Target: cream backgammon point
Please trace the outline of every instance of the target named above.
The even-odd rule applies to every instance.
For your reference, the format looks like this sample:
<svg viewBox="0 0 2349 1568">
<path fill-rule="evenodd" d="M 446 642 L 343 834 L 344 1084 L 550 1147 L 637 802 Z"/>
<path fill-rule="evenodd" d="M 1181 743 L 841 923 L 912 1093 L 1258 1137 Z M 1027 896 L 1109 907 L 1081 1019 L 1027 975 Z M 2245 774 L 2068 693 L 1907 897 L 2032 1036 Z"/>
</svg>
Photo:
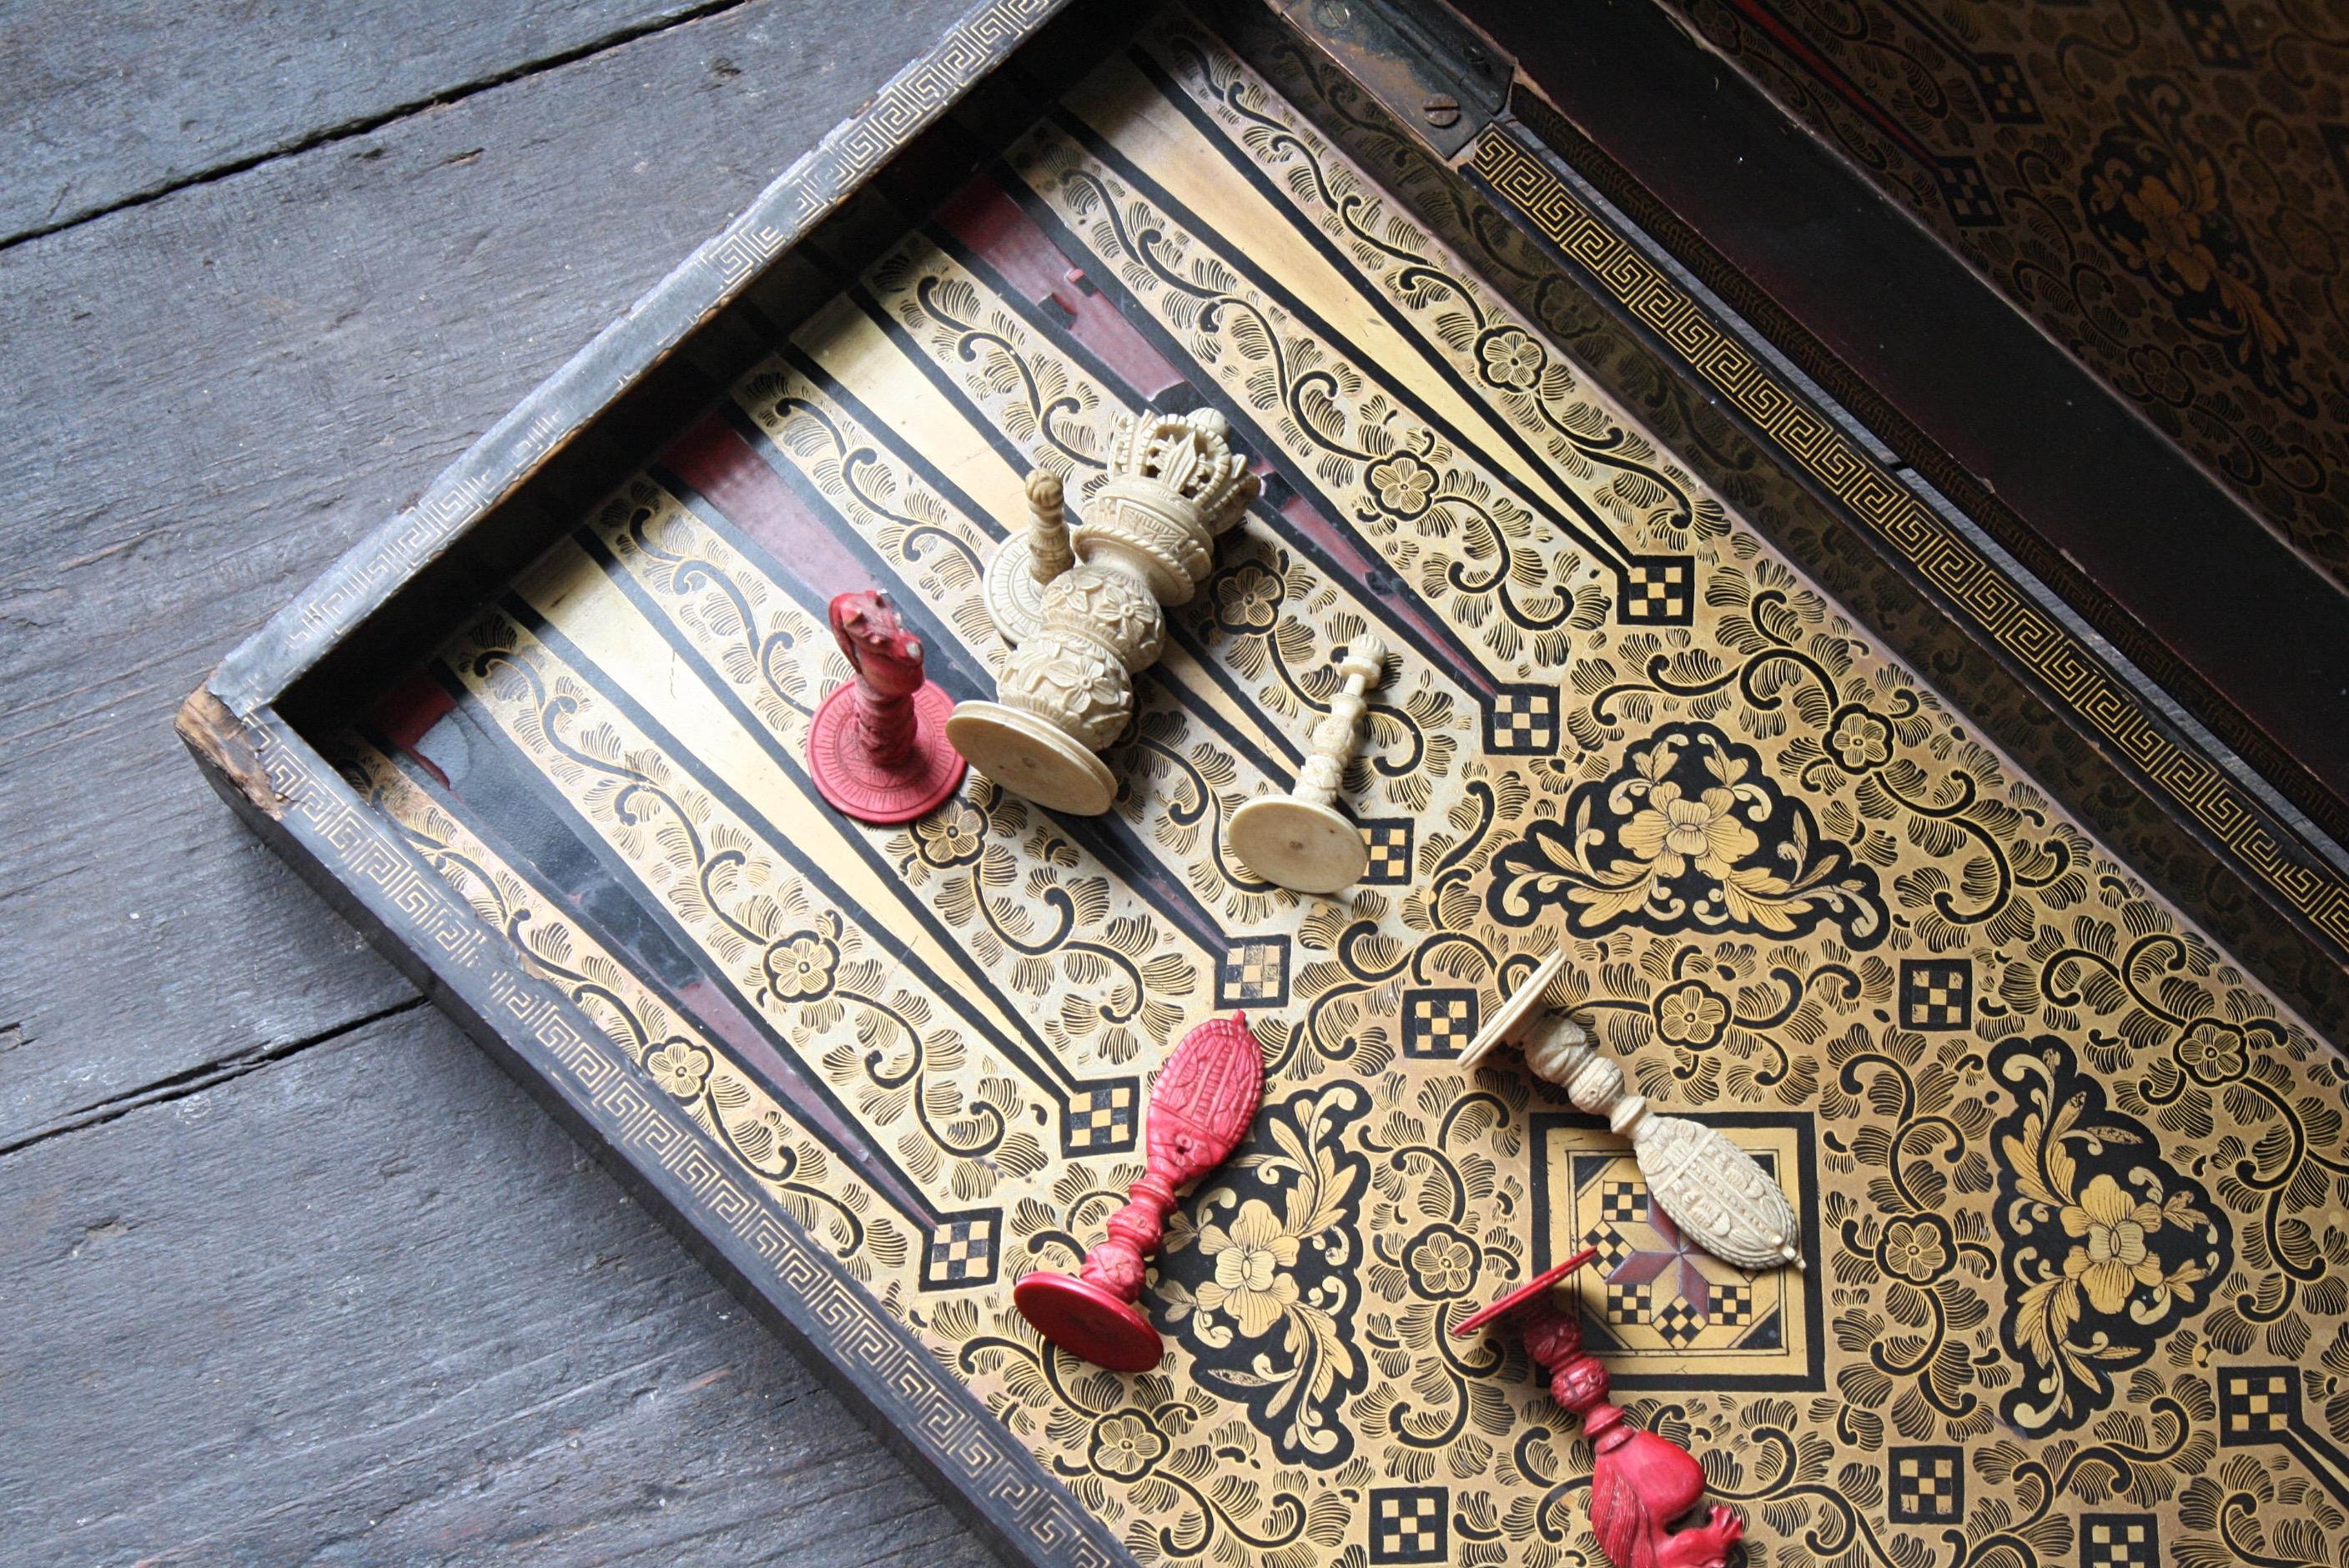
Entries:
<svg viewBox="0 0 2349 1568">
<path fill-rule="evenodd" d="M 1381 679 L 1389 655 L 1385 644 L 1374 635 L 1364 635 L 1351 644 L 1337 666 L 1341 683 L 1311 738 L 1311 749 L 1290 796 L 1255 799 L 1237 810 L 1229 824 L 1226 842 L 1255 874 L 1295 892 L 1319 894 L 1338 892 L 1358 881 L 1368 867 L 1368 853 L 1359 827 L 1333 806 L 1344 768 L 1354 753 L 1368 693 Z"/>
<path fill-rule="evenodd" d="M 1089 521 L 1067 527 L 1060 481 L 1040 471 L 1028 483 L 1032 526 L 1002 545 L 987 571 L 986 601 L 999 631 L 1016 649 L 999 681 L 997 700 L 959 703 L 946 724 L 948 739 L 972 766 L 1009 790 L 1053 810 L 1085 816 L 1104 812 L 1115 796 L 1115 779 L 1096 754 L 1115 740 L 1133 717 L 1133 676 L 1159 659 L 1165 637 L 1163 607 L 1188 603 L 1213 568 L 1213 541 L 1239 521 L 1260 488 L 1230 445 L 1228 424 L 1219 413 L 1203 408 L 1187 415 L 1121 416 L 1111 437 L 1106 480 L 1088 505 Z"/>
<path fill-rule="evenodd" d="M 1754 1272 L 1790 1263 L 1802 1269 L 1797 1219 L 1789 1200 L 1754 1160 L 1713 1127 L 1654 1112 L 1644 1096 L 1627 1092 L 1621 1069 L 1599 1053 L 1583 1026 L 1542 1005 L 1542 995 L 1564 965 L 1563 954 L 1553 954 L 1514 993 L 1465 1050 L 1458 1065 L 1470 1069 L 1503 1040 L 1519 1040 L 1535 1074 L 1560 1086 L 1577 1109 L 1607 1118 L 1612 1131 L 1629 1138 L 1651 1195 L 1689 1240 L 1706 1252 L 1739 1268 Z"/>
</svg>

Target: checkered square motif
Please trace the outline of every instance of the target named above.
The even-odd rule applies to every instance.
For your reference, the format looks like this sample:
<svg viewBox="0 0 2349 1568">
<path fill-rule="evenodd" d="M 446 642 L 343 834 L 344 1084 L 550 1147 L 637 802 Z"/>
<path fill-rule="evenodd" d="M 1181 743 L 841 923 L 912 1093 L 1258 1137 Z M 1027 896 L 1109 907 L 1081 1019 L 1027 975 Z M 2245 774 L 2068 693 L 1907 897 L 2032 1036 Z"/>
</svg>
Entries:
<svg viewBox="0 0 2349 1568">
<path fill-rule="evenodd" d="M 1284 1006 L 1288 1001 L 1290 940 L 1287 935 L 1247 938 L 1231 944 L 1216 971 L 1216 1005 L 1218 1009 L 1247 1006 Z"/>
<path fill-rule="evenodd" d="M 1963 227 L 1998 222 L 2002 216 L 2001 209 L 1976 161 L 1971 158 L 1939 159 L 1934 171 L 1941 198 L 1954 221 Z"/>
<path fill-rule="evenodd" d="M 1364 820 L 1358 822 L 1369 853 L 1369 864 L 1361 880 L 1363 885 L 1408 885 L 1413 879 L 1413 826 L 1411 818 Z"/>
<path fill-rule="evenodd" d="M 1693 558 L 1683 556 L 1632 557 L 1622 573 L 1616 618 L 1625 624 L 1688 624 L 1693 617 Z"/>
<path fill-rule="evenodd" d="M 1754 1315 L 1754 1292 L 1751 1284 L 1733 1283 L 1727 1284 L 1714 1284 L 1710 1286 L 1706 1315 L 1709 1323 L 1724 1326 L 1742 1326 L 1753 1322 Z"/>
<path fill-rule="evenodd" d="M 1595 1252 L 1597 1267 L 1602 1275 L 1611 1274 L 1636 1251 L 1631 1241 L 1613 1224 L 1600 1224 L 1587 1232 L 1582 1238 L 1582 1245 Z M 1643 1303 L 1645 1298 L 1645 1287 L 1641 1286 Z"/>
<path fill-rule="evenodd" d="M 1479 1004 L 1476 990 L 1466 987 L 1409 988 L 1402 993 L 1402 1055 L 1413 1057 L 1454 1058 L 1461 1055 L 1479 1027 Z"/>
<path fill-rule="evenodd" d="M 999 1211 L 988 1210 L 940 1217 L 923 1255 L 921 1284 L 922 1289 L 950 1289 L 992 1283 L 996 1276 L 999 1259 L 997 1242 L 1000 1221 Z"/>
<path fill-rule="evenodd" d="M 1889 1515 L 1892 1522 L 1912 1523 L 1956 1522 L 1964 1511 L 1965 1454 L 1961 1447 L 1930 1445 L 1892 1448 L 1888 1451 Z"/>
<path fill-rule="evenodd" d="M 1602 1191 L 1600 1214 L 1603 1221 L 1620 1225 L 1645 1224 L 1650 1212 L 1650 1195 L 1644 1189 L 1627 1181 L 1609 1181 Z"/>
<path fill-rule="evenodd" d="M 2206 67 L 2242 69 L 2252 64 L 2242 38 L 2223 0 L 2169 0 L 2179 28 L 2198 61 Z"/>
<path fill-rule="evenodd" d="M 1071 1154 L 1116 1152 L 1133 1148 L 1136 1140 L 1138 1128 L 1139 1080 L 1129 1078 L 1088 1086 L 1070 1095 L 1063 1120 L 1064 1151 Z"/>
<path fill-rule="evenodd" d="M 1618 1323 L 1639 1323 L 1648 1320 L 1651 1309 L 1651 1284 L 1647 1282 L 1621 1282 L 1609 1280 L 1605 1286 L 1605 1312 L 1608 1318 Z"/>
<path fill-rule="evenodd" d="M 2227 1368 L 2219 1375 L 2220 1437 L 2223 1445 L 2251 1445 L 2279 1440 L 2297 1424 L 2300 1412 L 2300 1391 L 2294 1368 L 2282 1367 Z"/>
<path fill-rule="evenodd" d="M 1492 755 L 1550 755 L 1557 750 L 1559 740 L 1559 696 L 1557 688 L 1549 686 L 1516 685 L 1501 686 L 1485 710 L 1485 749 Z"/>
<path fill-rule="evenodd" d="M 1971 63 L 1976 90 L 1991 119 L 2002 123 L 2037 123 L 2043 119 L 2028 80 L 2013 55 L 2000 54 L 1977 56 Z"/>
<path fill-rule="evenodd" d="M 1903 960 L 1900 966 L 1899 1006 L 1901 1026 L 1919 1031 L 1962 1030 L 1971 1027 L 1973 980 L 1971 959 L 1962 958 Z"/>
<path fill-rule="evenodd" d="M 1705 1326 L 1705 1316 L 1683 1295 L 1678 1295 L 1662 1309 L 1652 1315 L 1651 1322 L 1667 1344 L 1677 1349 L 1683 1349 L 1695 1340 Z"/>
<path fill-rule="evenodd" d="M 1435 1563 L 1448 1560 L 1448 1488 L 1439 1487 L 1371 1488 L 1371 1530 L 1370 1562 L 1376 1563 Z"/>
<path fill-rule="evenodd" d="M 2162 1561 L 2158 1549 L 2158 1520 L 2152 1514 L 2088 1514 L 2080 1521 L 2080 1568 L 2156 1568 Z"/>
</svg>

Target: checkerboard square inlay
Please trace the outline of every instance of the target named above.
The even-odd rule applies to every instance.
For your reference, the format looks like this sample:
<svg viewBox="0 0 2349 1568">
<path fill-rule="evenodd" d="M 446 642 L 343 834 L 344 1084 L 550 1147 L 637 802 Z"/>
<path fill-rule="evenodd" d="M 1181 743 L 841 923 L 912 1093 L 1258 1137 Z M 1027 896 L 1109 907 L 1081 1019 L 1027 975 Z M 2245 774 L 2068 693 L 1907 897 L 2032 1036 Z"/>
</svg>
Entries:
<svg viewBox="0 0 2349 1568">
<path fill-rule="evenodd" d="M 1616 619 L 1626 624 L 1687 624 L 1692 620 L 1694 598 L 1693 558 L 1680 556 L 1633 557 L 1622 572 Z"/>
<path fill-rule="evenodd" d="M 2161 1562 L 2158 1519 L 2152 1514 L 2085 1514 L 2080 1522 L 2080 1568 L 2157 1568 Z"/>
<path fill-rule="evenodd" d="M 1934 171 L 1942 200 L 1956 223 L 1971 226 L 1997 222 L 2002 215 L 2001 208 L 1977 162 L 1972 158 L 1945 158 L 1938 160 Z"/>
<path fill-rule="evenodd" d="M 1559 742 L 1559 692 L 1555 686 L 1532 685 L 1501 686 L 1485 710 L 1485 748 L 1489 755 L 1548 755 L 1557 751 Z"/>
<path fill-rule="evenodd" d="M 1284 1006 L 1288 999 L 1290 940 L 1287 935 L 1246 938 L 1233 943 L 1217 968 L 1216 988 L 1216 1006 L 1220 1009 L 1247 1006 Z"/>
<path fill-rule="evenodd" d="M 1893 1522 L 1917 1523 L 1955 1522 L 1964 1515 L 1965 1451 L 1957 1446 L 1929 1445 L 1891 1448 L 1888 1452 L 1889 1516 Z"/>
<path fill-rule="evenodd" d="M 1139 1080 L 1130 1078 L 1087 1086 L 1072 1093 L 1068 1100 L 1064 1121 L 1064 1148 L 1071 1154 L 1112 1152 L 1131 1149 L 1137 1140 L 1139 1099 Z"/>
<path fill-rule="evenodd" d="M 1431 1563 L 1446 1562 L 1449 1555 L 1448 1529 L 1448 1489 L 1442 1486 L 1377 1488 L 1371 1489 L 1371 1562 L 1377 1563 Z"/>
<path fill-rule="evenodd" d="M 1402 994 L 1402 1055 L 1413 1057 L 1454 1058 L 1461 1055 L 1479 1028 L 1480 1007 L 1477 992 L 1472 987 L 1433 987 L 1407 989 Z"/>
<path fill-rule="evenodd" d="M 2285 1436 L 2297 1422 L 2300 1415 L 2300 1391 L 2295 1369 L 2287 1367 L 2225 1367 L 2219 1376 L 2220 1436 L 2223 1445 L 2249 1445 L 2274 1441 Z"/>
<path fill-rule="evenodd" d="M 1358 824 L 1363 835 L 1369 856 L 1368 866 L 1360 881 L 1365 885 L 1408 885 L 1413 879 L 1413 824 L 1410 818 L 1363 820 Z"/>
<path fill-rule="evenodd" d="M 1922 1031 L 1962 1030 L 1972 1026 L 1973 973 L 1971 957 L 1905 959 L 1900 964 L 1899 1010 L 1902 1027 Z"/>
<path fill-rule="evenodd" d="M 957 1288 L 991 1283 L 996 1275 L 999 1259 L 997 1242 L 1000 1222 L 999 1211 L 988 1210 L 942 1216 L 923 1253 L 921 1286 L 925 1290 Z"/>
</svg>

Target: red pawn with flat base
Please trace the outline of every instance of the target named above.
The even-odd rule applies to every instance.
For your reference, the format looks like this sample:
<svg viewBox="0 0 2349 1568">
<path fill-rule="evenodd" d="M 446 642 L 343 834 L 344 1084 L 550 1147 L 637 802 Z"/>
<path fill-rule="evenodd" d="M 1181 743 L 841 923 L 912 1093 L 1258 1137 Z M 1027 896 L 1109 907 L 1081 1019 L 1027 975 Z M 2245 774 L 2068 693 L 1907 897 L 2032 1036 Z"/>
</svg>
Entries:
<svg viewBox="0 0 2349 1568">
<path fill-rule="evenodd" d="M 946 738 L 945 721 L 953 703 L 945 691 L 924 677 L 925 650 L 880 592 L 867 591 L 840 594 L 829 603 L 829 620 L 838 645 L 849 660 L 855 676 L 826 696 L 812 717 L 807 741 L 809 769 L 817 789 L 835 809 L 858 820 L 878 825 L 901 823 L 923 816 L 957 791 L 968 766 Z"/>
<path fill-rule="evenodd" d="M 1725 1506 L 1714 1505 L 1705 1523 L 1674 1532 L 1671 1524 L 1692 1511 L 1705 1493 L 1705 1477 L 1696 1459 L 1669 1439 L 1629 1426 L 1624 1411 L 1609 1402 L 1609 1377 L 1603 1365 L 1583 1350 L 1580 1317 L 1554 1300 L 1552 1286 L 1595 1258 L 1595 1251 L 1585 1249 L 1456 1326 L 1454 1336 L 1464 1336 L 1499 1321 L 1519 1329 L 1529 1356 L 1549 1377 L 1550 1392 L 1558 1403 L 1580 1417 L 1595 1452 L 1589 1510 L 1594 1534 L 1616 1568 L 1721 1568 L 1744 1532 L 1744 1519 Z"/>
<path fill-rule="evenodd" d="M 1146 1172 L 1129 1189 L 1130 1201 L 1106 1222 L 1107 1237 L 1087 1255 L 1079 1274 L 1030 1273 L 1014 1287 L 1015 1305 L 1032 1326 L 1049 1341 L 1098 1366 L 1116 1372 L 1143 1372 L 1158 1366 L 1163 1347 L 1160 1334 L 1135 1305 L 1144 1284 L 1146 1260 L 1158 1245 L 1178 1188 L 1224 1161 L 1245 1135 L 1261 1101 L 1262 1050 L 1241 1012 L 1197 1026 L 1182 1039 L 1159 1076 L 1146 1109 Z"/>
</svg>

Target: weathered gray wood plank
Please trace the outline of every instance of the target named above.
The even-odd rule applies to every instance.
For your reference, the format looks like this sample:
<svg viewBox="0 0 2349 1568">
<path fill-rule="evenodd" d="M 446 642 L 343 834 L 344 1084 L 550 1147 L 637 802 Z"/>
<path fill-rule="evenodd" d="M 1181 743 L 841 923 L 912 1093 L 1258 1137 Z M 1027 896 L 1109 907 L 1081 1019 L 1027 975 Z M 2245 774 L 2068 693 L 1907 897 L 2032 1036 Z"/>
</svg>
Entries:
<svg viewBox="0 0 2349 1568">
<path fill-rule="evenodd" d="M 421 1005 L 228 1083 L 0 1159 L 0 1317 L 8 1324 L 0 1414 L 0 1560 L 15 1563 L 979 1563 L 989 1560 L 955 1517 L 443 1017 Z"/>
<path fill-rule="evenodd" d="M 23 5 L 0 9 L 0 145 L 11 149 L 9 178 L 0 189 L 0 242 L 69 225 L 98 211 L 481 86 L 712 5 L 712 0 L 504 0 L 453 5 L 416 5 L 415 0 L 219 0 L 159 6 L 143 0 L 88 0 L 78 5 Z"/>
<path fill-rule="evenodd" d="M 97 1113 L 147 1087 L 328 1033 L 399 1001 L 406 987 L 237 827 L 170 735 L 171 711 L 212 662 L 407 497 L 961 12 L 963 0 L 910 0 L 887 11 L 766 0 L 679 26 L 385 126 L 0 252 L 0 383 L 12 396 L 0 429 L 9 549 L 0 559 L 0 1149 Z M 81 28 L 68 6 L 36 6 L 10 26 Z M 410 33 L 440 26 L 440 7 L 405 21 Z M 199 83 L 215 63 L 191 55 L 181 66 Z"/>
</svg>

